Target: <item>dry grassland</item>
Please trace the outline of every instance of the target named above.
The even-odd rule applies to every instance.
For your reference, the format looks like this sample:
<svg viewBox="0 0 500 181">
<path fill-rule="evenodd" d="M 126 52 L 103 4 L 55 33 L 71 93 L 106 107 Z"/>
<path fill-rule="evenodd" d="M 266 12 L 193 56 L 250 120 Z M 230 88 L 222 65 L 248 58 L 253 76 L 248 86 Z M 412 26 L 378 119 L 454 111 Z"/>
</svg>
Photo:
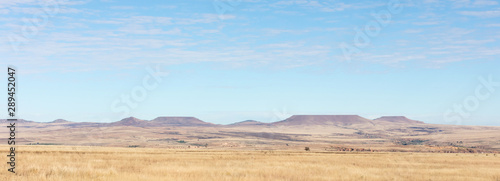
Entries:
<svg viewBox="0 0 500 181">
<path fill-rule="evenodd" d="M 0 176 L 0 180 L 33 181 L 42 181 L 115 180 L 125 181 L 130 180 L 213 180 L 219 181 L 230 180 L 365 180 L 375 181 L 382 180 L 433 180 L 450 181 L 465 180 L 469 181 L 480 180 L 487 180 L 500 181 L 500 155 L 486 154 L 405 153 L 380 153 L 324 152 L 259 151 L 203 150 L 181 150 L 134 148 L 51 146 L 50 146 L 17 146 L 16 175 L 7 172 L 7 157 L 3 155 Z M 0 148 L 4 154 L 9 148 L 4 144 Z"/>
</svg>

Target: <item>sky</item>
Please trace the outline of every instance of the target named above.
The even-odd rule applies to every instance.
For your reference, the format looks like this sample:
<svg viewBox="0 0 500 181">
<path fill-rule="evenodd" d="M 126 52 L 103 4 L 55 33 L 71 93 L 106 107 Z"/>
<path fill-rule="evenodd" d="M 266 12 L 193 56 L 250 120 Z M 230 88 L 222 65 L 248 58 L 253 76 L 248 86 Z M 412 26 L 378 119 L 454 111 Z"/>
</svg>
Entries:
<svg viewBox="0 0 500 181">
<path fill-rule="evenodd" d="M 490 0 L 415 0 L 325 1 L 303 0 L 279 1 L 249 0 L 138 1 L 124 0 L 87 0 L 83 1 L 29 0 L 8 1 L 0 0 L 0 48 L 3 91 L 7 86 L 6 68 L 11 65 L 17 69 L 17 111 L 19 118 L 43 122 L 52 121 L 59 118 L 79 122 L 113 122 L 129 116 L 150 120 L 160 116 L 193 116 L 208 122 L 224 124 L 247 120 L 270 122 L 278 121 L 297 114 L 354 114 L 372 119 L 382 116 L 403 116 L 428 123 L 466 125 L 489 125 L 500 126 L 500 74 L 498 70 L 500 66 L 500 2 Z M 8 109 L 6 103 L 0 106 L 4 110 Z M 3 93 L 3 101 L 8 96 Z"/>
</svg>

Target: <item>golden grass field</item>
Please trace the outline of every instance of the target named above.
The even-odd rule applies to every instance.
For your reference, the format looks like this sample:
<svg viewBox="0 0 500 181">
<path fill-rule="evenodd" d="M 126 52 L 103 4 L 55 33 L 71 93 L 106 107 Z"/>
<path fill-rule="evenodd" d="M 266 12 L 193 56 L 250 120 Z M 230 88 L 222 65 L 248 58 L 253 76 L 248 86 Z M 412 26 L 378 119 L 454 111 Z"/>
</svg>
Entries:
<svg viewBox="0 0 500 181">
<path fill-rule="evenodd" d="M 366 180 L 372 181 L 383 180 L 487 180 L 500 181 L 500 155 L 486 154 L 426 153 L 377 153 L 281 151 L 253 151 L 209 150 L 205 149 L 193 150 L 178 150 L 151 148 L 84 147 L 70 146 L 17 146 L 16 174 L 7 173 L 8 165 L 2 164 L 0 180 L 33 181 L 56 180 L 54 181 L 85 180 L 214 180 L 220 181 L 227 180 Z M 3 144 L 0 148 L 6 156 L 8 147 Z M 3 157 L 3 162 L 7 162 L 7 157 Z"/>
</svg>

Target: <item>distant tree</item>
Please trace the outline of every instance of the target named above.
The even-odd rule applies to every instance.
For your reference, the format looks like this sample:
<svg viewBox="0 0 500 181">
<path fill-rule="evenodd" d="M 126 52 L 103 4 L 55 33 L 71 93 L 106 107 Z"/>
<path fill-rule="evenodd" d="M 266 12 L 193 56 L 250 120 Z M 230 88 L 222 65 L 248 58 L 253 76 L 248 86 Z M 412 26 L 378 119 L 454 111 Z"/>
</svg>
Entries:
<svg viewBox="0 0 500 181">
<path fill-rule="evenodd" d="M 310 151 L 310 148 L 309 147 L 305 147 L 305 151 Z"/>
</svg>

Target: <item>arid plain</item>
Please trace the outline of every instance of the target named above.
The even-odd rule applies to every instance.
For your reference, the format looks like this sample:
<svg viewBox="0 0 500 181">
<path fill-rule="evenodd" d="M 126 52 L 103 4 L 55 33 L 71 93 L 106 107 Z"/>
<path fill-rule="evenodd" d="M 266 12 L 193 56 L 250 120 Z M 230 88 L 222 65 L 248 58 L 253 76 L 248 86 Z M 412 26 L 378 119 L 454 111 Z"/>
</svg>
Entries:
<svg viewBox="0 0 500 181">
<path fill-rule="evenodd" d="M 500 157 L 492 154 L 438 153 L 398 153 L 380 152 L 376 153 L 312 151 L 308 152 L 298 151 L 267 151 L 176 149 L 97 147 L 63 146 L 20 146 L 17 175 L 3 171 L 0 175 L 0 180 L 38 181 L 97 180 L 101 181 L 114 180 L 230 180 L 364 180 L 374 181 L 397 180 L 435 180 L 452 181 L 461 180 L 474 181 L 491 180 L 495 181 L 500 180 Z M 5 150 L 7 146 L 0 146 L 0 149 Z M 2 169 L 7 169 L 7 165 L 3 164 Z"/>
<path fill-rule="evenodd" d="M 208 180 L 500 180 L 500 127 L 488 126 L 467 126 L 427 124 L 400 116 L 390 116 L 372 120 L 354 115 L 296 115 L 282 121 L 271 123 L 263 123 L 249 120 L 229 125 L 219 125 L 208 123 L 192 117 L 161 117 L 151 120 L 143 120 L 132 117 L 111 123 L 77 123 L 59 119 L 49 123 L 42 123 L 20 120 L 16 125 L 18 130 L 16 134 L 17 156 L 17 174 L 10 174 L 7 170 L 8 165 L 3 163 L 1 180 L 197 180 L 202 177 Z M 7 135 L 6 129 L 2 129 L 0 134 Z M 8 147 L 4 145 L 1 149 L 7 151 Z"/>
</svg>

